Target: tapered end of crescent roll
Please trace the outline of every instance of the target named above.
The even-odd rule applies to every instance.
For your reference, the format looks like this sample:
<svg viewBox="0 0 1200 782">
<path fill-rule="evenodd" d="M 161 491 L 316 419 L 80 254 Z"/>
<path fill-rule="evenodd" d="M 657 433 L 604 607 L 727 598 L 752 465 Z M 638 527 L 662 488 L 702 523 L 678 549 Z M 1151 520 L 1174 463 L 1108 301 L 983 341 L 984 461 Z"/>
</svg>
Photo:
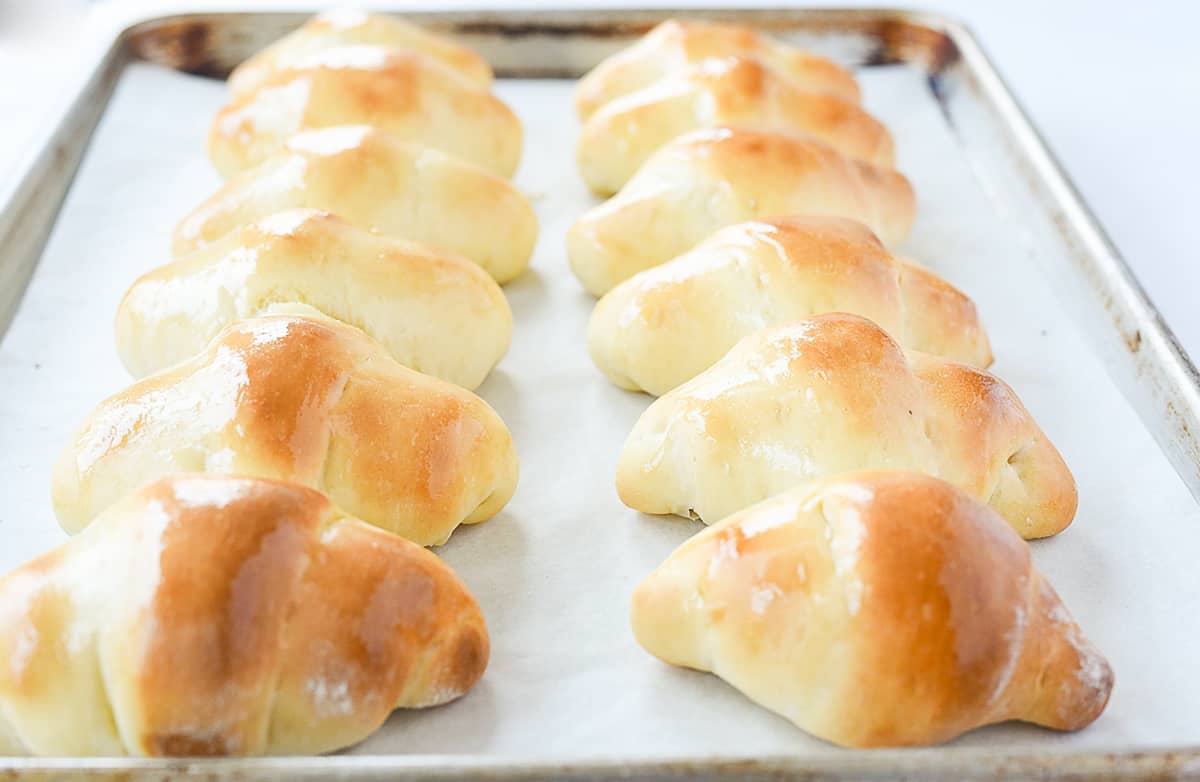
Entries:
<svg viewBox="0 0 1200 782">
<path fill-rule="evenodd" d="M 858 102 L 860 98 L 859 86 L 850 72 L 827 59 L 777 41 L 741 25 L 671 19 L 661 23 L 631 46 L 606 59 L 579 81 L 575 93 L 576 111 L 583 121 L 610 101 L 640 89 L 688 65 L 708 58 L 740 55 L 756 57 L 791 80 L 802 89 L 829 93 L 849 101 Z"/>
<path fill-rule="evenodd" d="M 832 311 L 852 313 L 871 319 L 907 347 L 982 366 L 991 363 L 990 345 L 972 300 L 933 273 L 892 256 L 864 225 L 848 219 L 804 216 L 751 221 L 721 229 L 691 250 L 660 266 L 636 274 L 604 295 L 595 307 L 588 328 L 589 349 L 596 366 L 619 387 L 661 395 L 710 367 L 741 339 L 761 328 Z"/>
<path fill-rule="evenodd" d="M 617 464 L 617 490 L 624 503 L 643 512 L 697 517 L 709 523 L 808 479 L 859 469 L 902 469 L 941 477 L 997 511 L 1026 539 L 1056 534 L 1071 523 L 1076 509 L 1076 483 L 1061 457 L 1011 388 L 984 370 L 915 351 L 904 351 L 890 335 L 865 318 L 843 313 L 830 313 L 762 329 L 743 339 L 713 366 L 651 403 L 630 432 Z"/>
<path fill-rule="evenodd" d="M 394 708 L 442 704 L 464 693 L 482 677 L 489 655 L 487 628 L 478 605 L 459 578 L 435 556 L 412 543 L 348 517 L 320 493 L 295 484 L 244 477 L 175 474 L 150 483 L 109 507 L 84 534 L 0 579 L 0 711 L 21 752 L 42 755 L 110 755 L 193 756 L 322 753 L 357 743 L 378 728 Z"/>
<path fill-rule="evenodd" d="M 475 52 L 447 38 L 429 32 L 400 18 L 348 9 L 337 9 L 321 13 L 296 30 L 250 58 L 233 70 L 227 83 L 235 96 L 252 92 L 265 82 L 275 73 L 316 52 L 347 45 L 374 45 L 396 50 L 417 52 L 436 60 L 481 87 L 489 87 L 493 77 L 491 68 L 485 60 Z"/>
<path fill-rule="evenodd" d="M 442 544 L 459 524 L 481 522 L 498 512 L 514 494 L 519 466 L 511 434 L 494 409 L 469 391 L 401 366 L 362 331 L 327 318 L 278 315 L 237 321 L 224 328 L 200 355 L 142 380 L 100 404 L 78 430 L 55 466 L 52 489 L 55 512 L 66 531 L 77 532 L 127 490 L 169 473 L 183 471 L 243 474 L 296 482 L 325 492 L 337 505 L 372 524 L 424 545 Z"/>
<path fill-rule="evenodd" d="M 234 320 L 303 307 L 362 328 L 403 365 L 471 389 L 478 386 L 507 350 L 512 330 L 511 310 L 498 284 L 479 266 L 458 255 L 401 239 L 391 239 L 357 228 L 329 212 L 289 209 L 229 233 L 225 238 L 138 278 L 123 298 L 116 317 L 117 347 L 123 363 L 137 378 L 198 354 L 222 328 Z"/>
<path fill-rule="evenodd" d="M 258 166 L 237 175 L 180 222 L 173 235 L 172 252 L 176 258 L 215 242 L 238 228 L 287 209 L 308 208 L 331 212 L 359 228 L 397 238 L 418 241 L 463 255 L 483 267 L 498 282 L 510 281 L 526 269 L 536 242 L 538 227 L 536 215 L 528 200 L 511 183 L 471 164 L 428 147 L 407 142 L 371 126 L 359 125 L 304 132 L 289 139 L 284 148 Z"/>
<path fill-rule="evenodd" d="M 254 166 L 271 156 L 293 135 L 304 130 L 368 123 L 410 141 L 436 148 L 507 178 L 516 171 L 522 147 L 522 128 L 516 115 L 501 100 L 436 60 L 419 53 L 376 46 L 341 46 L 311 52 L 275 70 L 254 89 L 236 97 L 216 114 L 208 136 L 208 153 L 215 167 L 225 177 Z"/>
<path fill-rule="evenodd" d="M 617 195 L 583 215 L 568 231 L 567 244 L 570 266 L 588 291 L 598 296 L 637 273 L 658 265 L 688 250 L 722 227 L 750 220 L 796 214 L 840 216 L 862 221 L 886 243 L 898 241 L 908 233 L 916 205 L 908 179 L 895 171 L 848 159 L 815 139 L 781 131 L 721 127 L 697 131 L 676 138 L 653 154 Z"/>
<path fill-rule="evenodd" d="M 1113 684 L 1107 661 L 1086 641 L 1050 586 L 1032 564 L 1028 547 L 994 512 L 943 481 L 917 473 L 861 472 L 836 475 L 804 484 L 730 516 L 687 541 L 634 591 L 631 618 L 635 637 L 649 652 L 669 663 L 714 672 L 756 702 L 818 737 L 848 747 L 915 746 L 939 743 L 983 725 L 1016 719 L 1067 730 L 1085 727 L 1102 713 Z"/>
<path fill-rule="evenodd" d="M 654 151 L 678 135 L 702 128 L 726 125 L 797 131 L 813 136 L 848 157 L 883 166 L 892 165 L 893 141 L 885 127 L 856 103 L 831 94 L 803 89 L 786 76 L 757 59 L 745 55 L 705 59 L 605 105 L 589 117 L 582 128 L 576 154 L 583 178 L 594 192 L 608 196 L 623 186 Z"/>
</svg>

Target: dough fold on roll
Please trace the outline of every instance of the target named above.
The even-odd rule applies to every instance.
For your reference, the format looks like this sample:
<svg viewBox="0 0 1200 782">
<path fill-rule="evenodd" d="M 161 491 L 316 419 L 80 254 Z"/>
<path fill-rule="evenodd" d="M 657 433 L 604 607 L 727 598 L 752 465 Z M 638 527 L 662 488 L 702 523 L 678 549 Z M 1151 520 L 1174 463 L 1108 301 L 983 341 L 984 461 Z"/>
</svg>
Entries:
<svg viewBox="0 0 1200 782">
<path fill-rule="evenodd" d="M 208 153 L 218 172 L 227 177 L 258 164 L 275 153 L 292 135 L 305 130 L 360 124 L 373 125 L 407 140 L 441 150 L 506 178 L 516 171 L 521 154 L 522 128 L 516 115 L 498 98 L 441 63 L 419 53 L 374 46 L 345 46 L 316 51 L 276 70 L 253 90 L 236 97 L 216 114 L 208 136 Z"/>
<path fill-rule="evenodd" d="M 635 274 L 665 262 L 690 249 L 721 227 L 756 219 L 801 214 L 842 216 L 864 222 L 889 246 L 905 237 L 912 222 L 916 199 L 907 178 L 892 170 L 849 159 L 817 140 L 787 132 L 723 127 L 696 131 L 677 138 L 660 148 L 615 196 L 582 215 L 567 232 L 569 265 L 588 291 L 597 297 Z"/>
<path fill-rule="evenodd" d="M 394 709 L 433 706 L 460 697 L 481 678 L 489 658 L 489 637 L 479 606 L 458 577 L 430 551 L 346 515 L 319 493 L 297 485 L 253 478 L 180 474 L 163 478 L 129 495 L 99 517 L 87 532 L 0 578 L 0 754 L 59 756 L 195 756 L 323 753 L 357 743 L 376 730 Z"/>
<path fill-rule="evenodd" d="M 615 485 L 622 500 L 628 506 L 647 513 L 697 517 L 710 523 L 812 478 L 854 470 L 895 469 L 921 472 L 946 480 L 999 513 L 1025 539 L 1054 535 L 1070 525 L 1077 507 L 1076 485 L 1063 459 L 1009 386 L 984 370 L 915 351 L 906 352 L 876 324 L 856 315 L 835 312 L 764 329 L 742 340 L 711 368 L 656 400 L 637 421 L 620 454 Z"/>
<path fill-rule="evenodd" d="M 202 354 L 142 380 L 96 406 L 60 456 L 53 475 L 52 498 L 59 521 L 68 532 L 76 533 L 126 492 L 171 472 L 188 471 L 240 474 L 292 481 L 322 491 L 350 514 L 423 545 L 443 544 L 460 523 L 479 523 L 495 515 L 511 498 L 517 481 L 518 461 L 511 435 L 501 418 L 487 403 L 467 390 L 401 366 L 362 331 L 330 319 L 277 315 L 234 322 L 219 333 Z"/>
<path fill-rule="evenodd" d="M 609 57 L 582 78 L 576 88 L 575 97 L 578 116 L 584 120 L 608 102 L 644 87 L 690 64 L 707 58 L 740 55 L 753 55 L 791 79 L 803 89 L 826 92 L 857 103 L 860 98 L 860 90 L 854 76 L 847 70 L 827 59 L 777 41 L 742 25 L 671 19 L 661 23 L 631 46 Z"/>
<path fill-rule="evenodd" d="M 889 131 L 855 102 L 828 93 L 805 90 L 781 74 L 751 57 L 736 56 L 706 59 L 602 106 L 584 122 L 577 148 L 578 163 L 585 182 L 598 194 L 610 195 L 624 185 L 652 153 L 673 138 L 696 129 L 719 126 L 739 126 L 800 131 L 826 143 L 844 155 L 877 165 L 892 166 L 894 145 Z"/>
<path fill-rule="evenodd" d="M 512 312 L 499 286 L 483 269 L 462 257 L 414 242 L 387 238 L 358 229 L 329 213 L 310 210 L 292 210 L 278 213 L 233 232 L 221 240 L 147 274 L 136 281 L 123 298 L 116 319 L 117 348 L 124 365 L 138 378 L 199 353 L 223 327 L 235 320 L 288 309 L 307 308 L 363 329 L 405 366 L 471 389 L 479 385 L 508 349 L 512 331 Z"/>
<path fill-rule="evenodd" d="M 992 511 L 945 482 L 923 475 L 900 472 L 863 472 L 832 476 L 792 489 L 727 518 L 689 539 L 634 591 L 631 626 L 643 648 L 668 663 L 713 672 L 754 701 L 820 738 L 848 747 L 917 746 L 943 742 L 979 726 L 1016 719 L 1060 730 L 1078 730 L 1093 722 L 1105 708 L 1114 680 L 1108 662 L 1084 637 L 1052 586 L 1031 563 L 1029 547 Z"/>
<path fill-rule="evenodd" d="M 595 306 L 588 328 L 589 349 L 596 365 L 616 386 L 660 395 L 699 374 L 720 359 L 741 339 L 762 327 L 832 311 L 854 313 L 873 320 L 906 347 L 983 367 L 992 363 L 989 342 L 972 301 L 933 272 L 891 255 L 865 226 L 847 219 L 824 217 L 789 217 L 743 223 L 721 229 L 690 251 L 662 265 L 638 274 L 609 291 Z"/>
<path fill-rule="evenodd" d="M 318 52 L 347 45 L 374 45 L 396 50 L 417 52 L 433 59 L 483 88 L 490 87 L 493 77 L 491 68 L 479 54 L 445 36 L 435 34 L 397 17 L 345 9 L 338 9 L 321 13 L 296 30 L 257 53 L 233 70 L 228 81 L 231 90 L 235 96 L 253 92 L 277 72 Z"/>
<path fill-rule="evenodd" d="M 181 222 L 174 232 L 172 250 L 176 258 L 211 243 L 235 229 L 288 208 L 309 208 L 333 212 L 358 227 L 456 252 L 479 264 L 500 283 L 516 278 L 527 266 L 537 238 L 538 222 L 530 202 L 508 181 L 429 147 L 408 143 L 370 126 L 349 126 L 300 133 L 289 140 L 283 149 L 258 166 L 232 178 Z"/>
</svg>

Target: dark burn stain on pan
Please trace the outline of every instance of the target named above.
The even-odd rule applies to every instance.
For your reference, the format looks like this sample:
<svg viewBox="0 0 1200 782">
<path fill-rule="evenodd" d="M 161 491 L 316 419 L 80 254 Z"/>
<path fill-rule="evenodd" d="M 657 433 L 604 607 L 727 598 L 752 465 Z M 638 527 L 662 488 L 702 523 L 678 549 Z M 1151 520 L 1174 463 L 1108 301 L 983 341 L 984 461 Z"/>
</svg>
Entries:
<svg viewBox="0 0 1200 782">
<path fill-rule="evenodd" d="M 935 76 L 962 58 L 958 48 L 950 35 L 928 27 L 897 20 L 887 20 L 863 26 L 863 33 L 876 42 L 876 47 L 866 60 L 866 65 L 881 65 L 913 62 L 921 64 L 931 76 Z"/>
<path fill-rule="evenodd" d="M 212 26 L 206 21 L 170 21 L 159 24 L 149 25 L 130 36 L 130 49 L 136 58 L 185 72 L 207 75 L 217 75 L 225 72 L 212 61 Z"/>
</svg>

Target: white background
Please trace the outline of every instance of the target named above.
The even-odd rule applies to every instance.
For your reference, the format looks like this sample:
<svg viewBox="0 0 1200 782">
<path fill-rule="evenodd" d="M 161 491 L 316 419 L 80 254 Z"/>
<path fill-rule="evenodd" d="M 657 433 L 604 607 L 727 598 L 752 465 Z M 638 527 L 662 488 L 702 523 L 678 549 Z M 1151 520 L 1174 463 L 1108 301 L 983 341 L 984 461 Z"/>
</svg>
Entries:
<svg viewBox="0 0 1200 782">
<path fill-rule="evenodd" d="M 1200 308 L 1195 301 L 1200 285 L 1200 199 L 1195 190 L 1200 177 L 1200 47 L 1195 36 L 1200 23 L 1200 3 L 1195 0 L 925 0 L 916 4 L 956 15 L 973 28 L 1162 312 L 1193 356 L 1200 356 Z M 65 80 L 84 66 L 78 54 L 95 31 L 88 26 L 89 8 L 112 5 L 120 0 L 90 4 L 76 0 L 0 0 L 0 176 L 10 175 L 16 162 L 30 153 L 41 131 L 52 121 L 52 109 Z M 576 0 L 514 0 L 505 6 L 582 5 Z M 251 0 L 257 7 L 304 5 Z M 675 4 L 703 5 L 703 0 Z M 389 5 L 403 8 L 403 0 Z"/>
</svg>

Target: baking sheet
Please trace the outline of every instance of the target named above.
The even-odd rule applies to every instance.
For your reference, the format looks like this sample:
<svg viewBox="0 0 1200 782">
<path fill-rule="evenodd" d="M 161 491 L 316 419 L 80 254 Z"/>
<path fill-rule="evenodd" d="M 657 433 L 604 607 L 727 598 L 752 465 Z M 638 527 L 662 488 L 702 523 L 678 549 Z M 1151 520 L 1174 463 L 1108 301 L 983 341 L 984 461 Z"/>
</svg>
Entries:
<svg viewBox="0 0 1200 782">
<path fill-rule="evenodd" d="M 482 603 L 493 638 L 489 672 L 467 698 L 438 709 L 396 714 L 380 732 L 349 752 L 481 754 L 528 758 L 742 756 L 836 751 L 753 704 L 713 676 L 667 667 L 640 650 L 627 627 L 627 601 L 633 586 L 700 525 L 682 519 L 645 517 L 621 506 L 611 484 L 620 443 L 650 399 L 608 385 L 586 356 L 585 327 L 592 302 L 567 270 L 563 237 L 571 221 L 594 201 L 577 177 L 573 153 L 576 132 L 567 81 L 505 81 L 497 89 L 526 122 L 526 156 L 516 181 L 536 205 L 543 229 L 531 271 L 506 288 L 516 319 L 513 347 L 479 392 L 498 409 L 515 435 L 522 462 L 521 486 L 509 506 L 489 523 L 460 529 L 439 552 L 457 569 Z M 1200 635 L 1193 620 L 1200 608 L 1200 580 L 1194 563 L 1200 547 L 1200 510 L 1061 308 L 1038 268 L 1040 257 L 1018 242 L 1019 227 L 1004 224 L 979 186 L 919 72 L 898 65 L 862 73 L 866 105 L 891 127 L 897 140 L 899 167 L 912 178 L 920 203 L 912 238 L 900 249 L 930 265 L 975 297 L 992 338 L 997 373 L 1011 383 L 1073 467 L 1082 497 L 1076 523 L 1061 536 L 1033 544 L 1034 555 L 1091 639 L 1108 655 L 1117 676 L 1109 709 L 1092 728 L 1070 736 L 1014 724 L 980 730 L 954 742 L 963 746 L 1096 748 L 1169 746 L 1200 741 Z M 5 570 L 64 540 L 48 505 L 50 467 L 73 427 L 100 399 L 129 383 L 113 348 L 112 319 L 121 294 L 137 275 L 166 261 L 169 235 L 175 223 L 218 183 L 201 150 L 210 118 L 225 98 L 223 84 L 136 64 L 126 71 L 75 183 L 16 319 L 0 346 L 0 528 L 0 569 Z"/>
</svg>

